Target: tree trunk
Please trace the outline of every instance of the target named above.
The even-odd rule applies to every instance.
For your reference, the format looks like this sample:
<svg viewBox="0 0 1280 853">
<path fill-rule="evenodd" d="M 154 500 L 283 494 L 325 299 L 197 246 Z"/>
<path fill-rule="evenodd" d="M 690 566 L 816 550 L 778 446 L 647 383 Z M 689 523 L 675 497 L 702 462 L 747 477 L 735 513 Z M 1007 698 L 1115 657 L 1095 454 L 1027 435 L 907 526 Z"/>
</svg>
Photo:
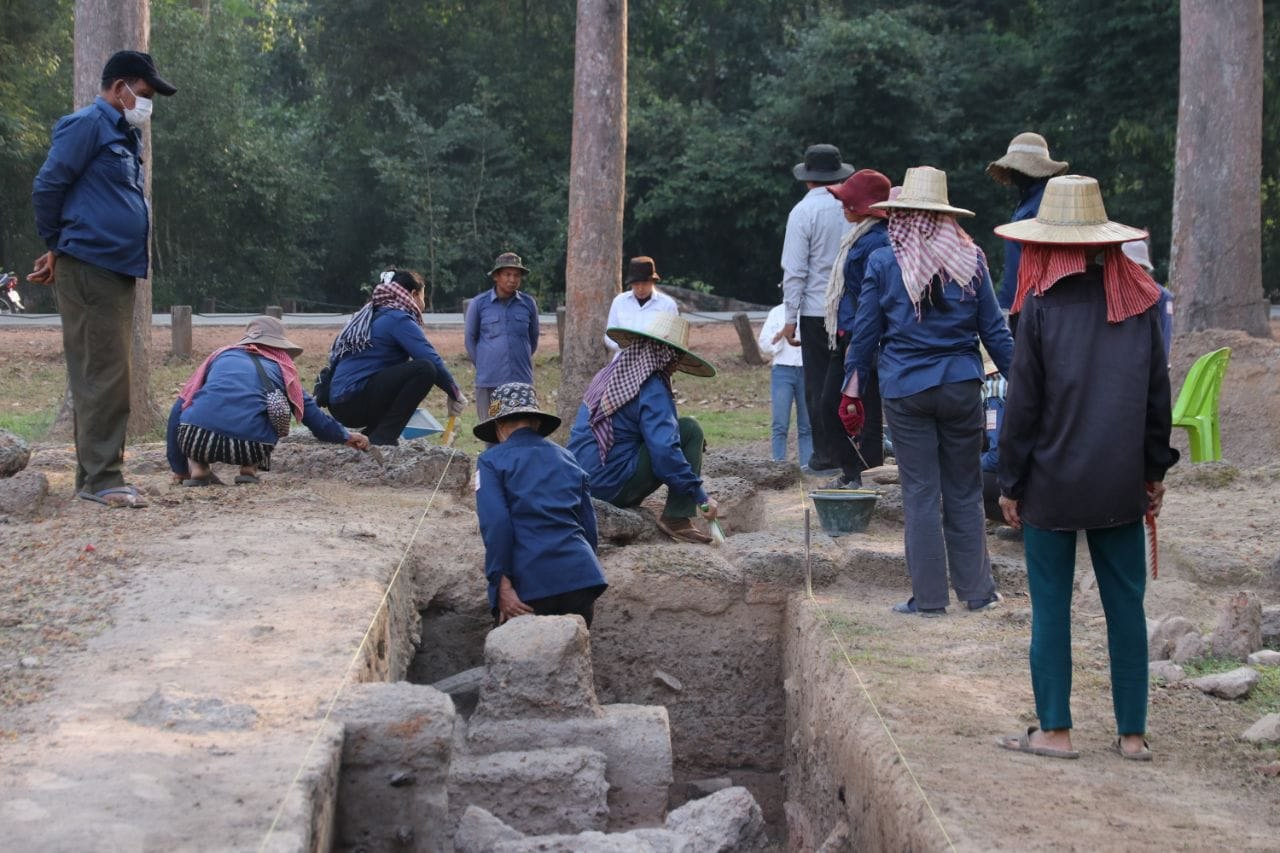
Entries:
<svg viewBox="0 0 1280 853">
<path fill-rule="evenodd" d="M 149 44 L 150 18 L 148 0 L 75 0 L 74 103 L 77 109 L 91 103 L 101 90 L 101 74 L 106 62 L 115 51 L 127 49 L 147 51 Z M 129 435 L 136 438 L 150 432 L 159 423 L 159 412 L 150 390 L 149 356 L 152 339 L 152 293 L 149 279 L 138 279 L 136 287 L 133 320 Z M 153 164 L 151 154 L 151 133 L 149 127 L 143 129 L 142 139 L 145 174 L 145 195 L 150 208 Z M 66 429 L 70 417 L 69 406 L 65 402 L 52 430 Z"/>
<path fill-rule="evenodd" d="M 1175 291 L 1176 327 L 1179 333 L 1214 328 L 1242 330 L 1255 337 L 1270 337 L 1269 319 L 1261 282 L 1261 164 L 1263 77 L 1263 0 L 1181 0 L 1181 48 L 1171 271 L 1171 288 Z"/>
<path fill-rule="evenodd" d="M 602 337 L 612 297 L 619 292 L 622 269 L 622 239 L 626 144 L 626 86 L 627 0 L 578 0 L 575 51 L 575 71 L 566 278 L 566 317 L 558 414 L 571 425 L 588 382 L 608 358 Z"/>
</svg>

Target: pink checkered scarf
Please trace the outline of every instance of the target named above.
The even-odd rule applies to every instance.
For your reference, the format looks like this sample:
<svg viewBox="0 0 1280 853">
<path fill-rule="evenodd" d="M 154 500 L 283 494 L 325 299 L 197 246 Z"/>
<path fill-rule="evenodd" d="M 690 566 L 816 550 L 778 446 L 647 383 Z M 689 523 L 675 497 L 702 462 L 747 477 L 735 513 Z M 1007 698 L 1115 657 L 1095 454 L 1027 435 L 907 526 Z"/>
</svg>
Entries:
<svg viewBox="0 0 1280 853">
<path fill-rule="evenodd" d="M 919 316 L 923 299 L 932 279 L 937 276 L 944 282 L 954 279 L 969 296 L 976 293 L 975 281 L 980 272 L 980 251 L 969 235 L 959 226 L 951 215 L 933 211 L 891 210 L 888 226 L 889 239 L 900 268 L 908 296 Z"/>
<path fill-rule="evenodd" d="M 612 415 L 637 396 L 641 386 L 651 375 L 659 374 L 670 392 L 670 378 L 682 354 L 671 346 L 652 340 L 641 339 L 621 350 L 617 357 L 596 374 L 584 394 L 583 402 L 588 407 L 589 425 L 598 445 L 599 458 L 603 463 L 614 443 Z"/>
</svg>

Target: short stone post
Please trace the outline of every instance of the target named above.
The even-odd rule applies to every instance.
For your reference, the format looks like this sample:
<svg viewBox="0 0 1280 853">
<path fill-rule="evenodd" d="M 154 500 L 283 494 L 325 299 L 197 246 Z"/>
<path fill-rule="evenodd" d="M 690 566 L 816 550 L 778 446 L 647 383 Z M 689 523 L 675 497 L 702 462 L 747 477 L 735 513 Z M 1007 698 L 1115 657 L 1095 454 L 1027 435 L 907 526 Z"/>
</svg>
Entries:
<svg viewBox="0 0 1280 853">
<path fill-rule="evenodd" d="M 264 309 L 264 314 L 279 319 L 283 319 L 283 307 L 278 305 L 267 305 Z"/>
<path fill-rule="evenodd" d="M 734 314 L 732 320 L 739 337 L 743 352 L 743 359 L 748 365 L 759 366 L 765 363 L 761 355 L 753 329 L 746 313 L 739 312 Z"/>
<path fill-rule="evenodd" d="M 206 314 L 211 314 L 216 312 L 216 299 L 213 297 L 206 297 L 202 302 L 201 313 Z"/>
<path fill-rule="evenodd" d="M 556 327 L 558 352 L 563 354 L 564 331 L 566 320 L 566 306 L 557 306 L 556 311 Z"/>
<path fill-rule="evenodd" d="M 189 360 L 192 355 L 192 306 L 186 305 L 173 305 L 171 309 L 171 357 L 183 360 Z"/>
</svg>

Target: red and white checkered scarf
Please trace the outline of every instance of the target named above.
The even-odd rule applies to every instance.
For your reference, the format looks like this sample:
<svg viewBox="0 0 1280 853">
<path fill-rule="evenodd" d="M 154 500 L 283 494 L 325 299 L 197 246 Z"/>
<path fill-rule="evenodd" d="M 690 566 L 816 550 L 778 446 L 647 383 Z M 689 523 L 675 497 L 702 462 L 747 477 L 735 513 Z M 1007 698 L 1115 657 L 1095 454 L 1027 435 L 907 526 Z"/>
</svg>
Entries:
<svg viewBox="0 0 1280 853">
<path fill-rule="evenodd" d="M 919 318 L 922 299 L 935 275 L 943 281 L 955 280 L 968 295 L 976 294 L 975 280 L 978 275 L 981 253 L 972 239 L 956 222 L 952 215 L 933 211 L 891 209 L 888 227 L 890 243 L 901 270 L 904 286 Z"/>
<path fill-rule="evenodd" d="M 1040 296 L 1062 278 L 1084 272 L 1090 258 L 1101 252 L 1103 256 L 1103 277 L 1108 323 L 1115 324 L 1142 313 L 1158 302 L 1160 295 L 1159 287 L 1144 269 L 1126 256 L 1119 244 L 1104 247 L 1072 245 L 1027 243 L 1023 245 L 1019 265 L 1017 291 L 1010 313 L 1020 313 L 1029 292 Z"/>
<path fill-rule="evenodd" d="M 621 350 L 617 357 L 596 374 L 584 394 L 583 402 L 588 407 L 589 425 L 597 442 L 600 459 L 603 463 L 614 442 L 611 416 L 637 396 L 641 386 L 651 375 L 659 374 L 670 393 L 670 378 L 683 354 L 674 348 L 654 340 L 641 339 Z"/>
</svg>

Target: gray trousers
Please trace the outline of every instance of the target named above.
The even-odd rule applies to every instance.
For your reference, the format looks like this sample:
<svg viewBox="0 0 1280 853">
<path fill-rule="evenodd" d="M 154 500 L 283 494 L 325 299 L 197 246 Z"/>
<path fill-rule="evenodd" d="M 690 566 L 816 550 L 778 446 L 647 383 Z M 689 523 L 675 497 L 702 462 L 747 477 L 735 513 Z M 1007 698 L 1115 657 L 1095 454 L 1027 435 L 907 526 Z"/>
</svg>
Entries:
<svg viewBox="0 0 1280 853">
<path fill-rule="evenodd" d="M 125 484 L 122 469 L 127 424 L 130 412 L 130 361 L 132 342 L 132 320 L 136 280 L 84 262 L 65 254 L 56 263 L 55 288 L 61 321 L 67 371 L 72 400 L 77 461 L 75 490 L 95 492 Z"/>
<path fill-rule="evenodd" d="M 906 559 L 917 608 L 942 608 L 949 604 L 948 572 L 959 601 L 990 598 L 995 589 L 986 543 L 980 456 L 985 424 L 977 380 L 942 385 L 902 398 L 882 401 L 893 437 L 903 495 Z"/>
</svg>

